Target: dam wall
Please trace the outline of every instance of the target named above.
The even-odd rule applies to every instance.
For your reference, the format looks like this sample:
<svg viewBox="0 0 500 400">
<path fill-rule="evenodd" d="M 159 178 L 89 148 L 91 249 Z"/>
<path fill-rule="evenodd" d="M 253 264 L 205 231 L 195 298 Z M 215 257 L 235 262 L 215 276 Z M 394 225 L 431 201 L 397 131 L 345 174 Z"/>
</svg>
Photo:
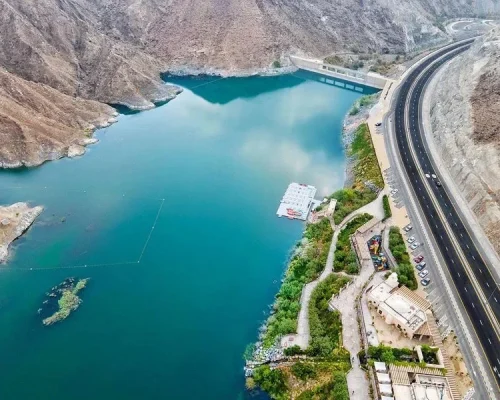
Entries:
<svg viewBox="0 0 500 400">
<path fill-rule="evenodd" d="M 297 68 L 324 75 L 350 82 L 381 90 L 383 89 L 388 81 L 388 79 L 381 75 L 371 72 L 365 73 L 330 64 L 327 64 L 320 60 L 310 59 L 294 56 L 290 56 L 291 61 Z"/>
</svg>

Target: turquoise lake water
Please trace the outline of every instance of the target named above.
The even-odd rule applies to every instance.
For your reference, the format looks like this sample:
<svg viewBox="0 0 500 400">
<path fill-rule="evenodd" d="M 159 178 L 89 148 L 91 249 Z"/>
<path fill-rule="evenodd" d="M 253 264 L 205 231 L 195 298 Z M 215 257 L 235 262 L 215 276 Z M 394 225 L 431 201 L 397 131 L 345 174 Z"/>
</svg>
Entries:
<svg viewBox="0 0 500 400">
<path fill-rule="evenodd" d="M 0 269 L 0 396 L 1 400 L 47 399 L 172 399 L 244 399 L 243 350 L 254 339 L 277 290 L 289 250 L 304 230 L 302 223 L 277 218 L 275 212 L 288 183 L 295 181 L 315 185 L 323 196 L 343 185 L 345 161 L 341 139 L 342 118 L 360 93 L 337 88 L 296 75 L 232 79 L 198 78 L 176 79 L 186 90 L 170 103 L 150 111 L 120 117 L 118 123 L 96 133 L 100 143 L 90 147 L 84 157 L 47 163 L 39 168 L 0 172 L 0 204 L 26 201 L 46 208 L 29 232 L 14 244 L 11 261 Z M 82 294 L 83 304 L 65 322 L 44 328 L 37 313 L 47 290 L 69 276 L 92 278 Z"/>
</svg>

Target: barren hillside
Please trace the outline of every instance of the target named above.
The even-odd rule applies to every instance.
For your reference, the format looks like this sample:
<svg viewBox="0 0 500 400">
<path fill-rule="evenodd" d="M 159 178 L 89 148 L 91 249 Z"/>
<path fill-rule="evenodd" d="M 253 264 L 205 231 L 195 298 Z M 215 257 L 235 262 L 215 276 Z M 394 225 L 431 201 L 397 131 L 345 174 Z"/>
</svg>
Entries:
<svg viewBox="0 0 500 400">
<path fill-rule="evenodd" d="M 151 108 L 155 103 L 174 97 L 178 89 L 161 83 L 160 76 L 161 71 L 205 71 L 229 74 L 243 74 L 266 68 L 274 61 L 294 52 L 318 56 L 344 49 L 377 52 L 390 51 L 403 52 L 433 42 L 446 40 L 439 23 L 447 17 L 494 11 L 495 0 L 268 0 L 0 0 L 0 66 L 3 77 L 0 83 L 0 166 L 33 165 L 64 155 L 70 145 L 85 140 L 84 127 L 101 123 L 111 114 L 110 107 L 67 98 L 91 100 L 110 104 L 117 103 L 136 108 Z M 23 86 L 26 90 L 14 97 L 11 89 Z M 35 106 L 38 118 L 28 117 Z M 39 105 L 50 103 L 54 108 Z"/>
</svg>

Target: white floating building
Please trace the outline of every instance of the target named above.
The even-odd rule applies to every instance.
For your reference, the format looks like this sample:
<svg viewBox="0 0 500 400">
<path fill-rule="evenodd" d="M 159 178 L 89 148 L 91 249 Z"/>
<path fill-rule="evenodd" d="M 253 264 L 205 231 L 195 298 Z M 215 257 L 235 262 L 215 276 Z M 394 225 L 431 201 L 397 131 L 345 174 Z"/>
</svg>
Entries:
<svg viewBox="0 0 500 400">
<path fill-rule="evenodd" d="M 277 215 L 280 217 L 284 216 L 290 219 L 306 220 L 311 209 L 322 203 L 314 198 L 317 190 L 314 186 L 296 183 L 291 183 L 288 187 L 280 203 L 280 205 L 277 211 Z"/>
</svg>

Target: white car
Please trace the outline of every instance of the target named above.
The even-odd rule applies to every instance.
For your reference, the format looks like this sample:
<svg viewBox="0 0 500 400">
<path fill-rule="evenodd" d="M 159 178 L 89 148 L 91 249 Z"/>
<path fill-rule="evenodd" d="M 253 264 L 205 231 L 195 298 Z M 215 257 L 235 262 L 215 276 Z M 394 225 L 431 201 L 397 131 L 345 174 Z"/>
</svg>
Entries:
<svg viewBox="0 0 500 400">
<path fill-rule="evenodd" d="M 414 236 L 412 236 L 408 238 L 407 241 L 407 242 L 411 244 L 412 243 L 416 241 L 414 240 L 416 240 Z"/>
<path fill-rule="evenodd" d="M 403 229 L 405 232 L 409 232 L 412 228 L 412 225 L 408 225 L 403 228 Z"/>
<path fill-rule="evenodd" d="M 431 178 L 430 174 L 427 173 L 425 174 L 426 178 L 430 179 Z"/>
<path fill-rule="evenodd" d="M 428 270 L 424 270 L 418 273 L 418 274 L 421 278 L 425 278 L 428 274 L 429 272 Z"/>
<path fill-rule="evenodd" d="M 413 250 L 414 250 L 421 245 L 419 244 L 421 243 L 416 242 L 412 244 L 411 244 L 410 248 Z"/>
<path fill-rule="evenodd" d="M 398 189 L 393 189 L 390 193 L 392 194 L 390 195 L 395 195 L 398 191 Z"/>
<path fill-rule="evenodd" d="M 431 175 L 432 179 L 436 179 L 438 177 L 434 174 Z"/>
</svg>

